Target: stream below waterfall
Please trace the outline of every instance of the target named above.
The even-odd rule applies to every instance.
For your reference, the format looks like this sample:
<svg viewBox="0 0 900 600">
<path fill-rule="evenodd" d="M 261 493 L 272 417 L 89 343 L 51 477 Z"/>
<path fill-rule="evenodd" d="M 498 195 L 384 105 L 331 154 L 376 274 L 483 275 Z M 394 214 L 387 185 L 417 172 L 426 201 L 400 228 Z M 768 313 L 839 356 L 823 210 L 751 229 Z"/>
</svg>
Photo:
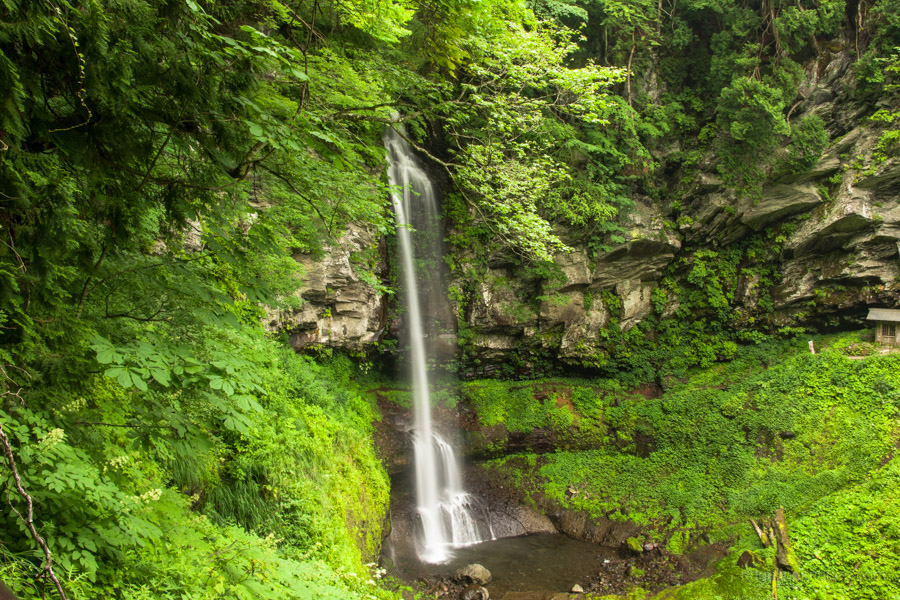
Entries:
<svg viewBox="0 0 900 600">
<path fill-rule="evenodd" d="M 599 545 L 560 534 L 530 534 L 522 536 L 502 538 L 454 550 L 448 562 L 438 565 L 427 563 L 407 554 L 393 563 L 393 574 L 401 580 L 418 587 L 441 600 L 458 600 L 465 584 L 452 576 L 458 569 L 477 562 L 491 572 L 492 579 L 486 586 L 492 600 L 544 600 L 571 591 L 576 584 L 586 591 L 599 595 L 624 594 L 636 587 L 653 592 L 692 581 L 711 574 L 712 565 L 726 554 L 727 545 L 708 545 L 681 556 L 655 551 L 637 555 L 628 551 Z"/>
<path fill-rule="evenodd" d="M 479 563 L 491 572 L 492 580 L 486 586 L 492 600 L 524 598 L 542 600 L 558 593 L 569 592 L 576 583 L 586 591 L 601 594 L 623 594 L 635 586 L 654 591 L 691 581 L 707 573 L 713 563 L 724 556 L 727 544 L 703 545 L 683 555 L 673 555 L 660 548 L 638 554 L 625 548 L 605 546 L 571 537 L 561 533 L 540 533 L 500 538 L 449 550 L 446 561 L 440 563 L 428 562 L 417 554 L 416 497 L 413 469 L 393 475 L 391 482 L 391 530 L 383 544 L 381 562 L 391 575 L 441 600 L 459 600 L 463 585 L 452 577 L 455 571 L 470 564 Z M 504 500 L 483 489 L 483 497 L 473 513 L 485 524 L 485 507 L 493 506 L 493 515 Z"/>
<path fill-rule="evenodd" d="M 396 565 L 403 579 L 411 580 L 436 576 L 449 576 L 456 570 L 469 564 L 477 563 L 487 568 L 494 579 L 487 585 L 492 597 L 500 598 L 505 593 L 511 591 L 534 591 L 561 592 L 570 590 L 574 584 L 584 581 L 587 576 L 599 573 L 615 561 L 624 559 L 618 551 L 558 534 L 533 534 L 523 536 L 498 539 L 467 547 L 455 549 L 452 557 L 446 564 L 432 565 L 417 561 Z"/>
</svg>

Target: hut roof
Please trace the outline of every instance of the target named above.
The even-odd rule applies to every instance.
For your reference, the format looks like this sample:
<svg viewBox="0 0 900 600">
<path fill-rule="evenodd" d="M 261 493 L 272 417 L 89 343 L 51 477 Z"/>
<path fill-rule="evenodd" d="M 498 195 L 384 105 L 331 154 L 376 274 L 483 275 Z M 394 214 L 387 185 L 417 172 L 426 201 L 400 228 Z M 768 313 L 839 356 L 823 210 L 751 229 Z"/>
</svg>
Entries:
<svg viewBox="0 0 900 600">
<path fill-rule="evenodd" d="M 871 308 L 866 319 L 869 320 L 879 321 L 900 322 L 900 309 Z"/>
</svg>

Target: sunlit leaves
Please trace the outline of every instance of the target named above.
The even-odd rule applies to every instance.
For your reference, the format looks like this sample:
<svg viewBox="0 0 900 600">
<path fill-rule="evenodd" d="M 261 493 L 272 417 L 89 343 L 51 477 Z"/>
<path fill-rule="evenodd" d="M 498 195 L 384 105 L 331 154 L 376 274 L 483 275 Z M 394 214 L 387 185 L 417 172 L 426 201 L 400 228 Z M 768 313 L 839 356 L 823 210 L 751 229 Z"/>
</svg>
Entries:
<svg viewBox="0 0 900 600">
<path fill-rule="evenodd" d="M 605 89 L 622 78 L 621 70 L 587 65 L 581 68 L 568 68 L 566 59 L 577 47 L 572 33 L 546 24 L 533 24 L 528 28 L 512 23 L 505 30 L 487 38 L 471 38 L 467 47 L 473 61 L 466 66 L 469 75 L 460 85 L 467 102 L 460 106 L 455 104 L 444 115 L 452 133 L 458 140 L 456 178 L 474 206 L 477 215 L 498 238 L 523 256 L 549 260 L 554 252 L 566 247 L 553 232 L 547 217 L 550 213 L 561 220 L 585 219 L 581 209 L 568 210 L 569 201 L 580 202 L 580 197 L 563 193 L 575 175 L 571 167 L 554 156 L 554 140 L 543 134 L 546 122 L 564 116 L 592 126 L 603 126 L 608 102 Z M 600 208 L 587 218 L 605 218 L 610 212 Z"/>
<path fill-rule="evenodd" d="M 338 9 L 349 23 L 371 35 L 375 38 L 387 42 L 397 42 L 411 33 L 406 26 L 415 11 L 416 4 L 408 0 L 353 0 L 338 4 Z"/>
</svg>

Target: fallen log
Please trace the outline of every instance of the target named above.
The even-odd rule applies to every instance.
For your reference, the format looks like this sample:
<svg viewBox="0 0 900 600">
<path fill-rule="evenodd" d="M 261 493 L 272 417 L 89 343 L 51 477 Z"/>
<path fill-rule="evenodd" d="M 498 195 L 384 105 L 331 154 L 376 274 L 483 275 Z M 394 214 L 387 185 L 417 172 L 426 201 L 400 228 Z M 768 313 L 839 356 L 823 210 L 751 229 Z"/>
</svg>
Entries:
<svg viewBox="0 0 900 600">
<path fill-rule="evenodd" d="M 796 575 L 800 571 L 799 563 L 791 546 L 785 514 L 783 507 L 777 509 L 774 523 L 775 527 L 775 534 L 777 545 L 777 564 L 779 568 L 792 573 Z"/>
</svg>

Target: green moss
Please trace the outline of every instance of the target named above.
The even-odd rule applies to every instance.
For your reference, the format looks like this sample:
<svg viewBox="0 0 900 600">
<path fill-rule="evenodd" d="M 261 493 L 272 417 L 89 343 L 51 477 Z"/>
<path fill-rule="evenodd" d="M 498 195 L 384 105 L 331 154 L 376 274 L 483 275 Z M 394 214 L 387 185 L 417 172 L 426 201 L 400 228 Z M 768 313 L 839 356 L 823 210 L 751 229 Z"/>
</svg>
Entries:
<svg viewBox="0 0 900 600">
<path fill-rule="evenodd" d="M 671 536 L 666 546 L 666 550 L 674 554 L 682 554 L 687 548 L 690 542 L 690 533 L 686 531 L 675 531 Z"/>
<path fill-rule="evenodd" d="M 644 539 L 641 535 L 641 537 L 629 537 L 626 542 L 629 549 L 635 552 L 639 553 L 643 552 L 643 547 Z"/>
<path fill-rule="evenodd" d="M 736 565 L 734 557 L 728 557 L 719 562 L 715 567 L 715 574 L 708 578 L 703 578 L 685 585 L 666 590 L 654 596 L 654 600 L 766 600 L 771 598 L 771 574 L 753 570 L 743 570 Z"/>
<path fill-rule="evenodd" d="M 889 482 L 898 475 L 888 469 L 877 484 L 857 489 L 890 456 L 898 438 L 896 417 L 900 401 L 900 356 L 876 356 L 860 361 L 846 358 L 856 335 L 819 340 L 820 354 L 812 355 L 799 345 L 768 354 L 753 346 L 738 349 L 736 360 L 693 371 L 688 381 L 676 383 L 658 399 L 628 395 L 610 381 L 569 381 L 569 395 L 575 411 L 575 437 L 590 432 L 591 449 L 561 450 L 544 455 L 533 464 L 509 460 L 496 465 L 501 472 L 515 464 L 516 481 L 531 493 L 540 492 L 571 508 L 602 516 L 633 521 L 655 538 L 665 540 L 668 551 L 682 554 L 703 531 L 713 539 L 742 539 L 736 550 L 760 550 L 747 519 L 771 518 L 778 506 L 785 506 L 801 574 L 821 549 L 811 549 L 809 539 L 824 535 L 809 511 L 817 511 L 830 533 L 829 554 L 841 570 L 848 567 L 854 552 L 844 561 L 841 552 L 857 543 L 856 552 L 871 552 L 872 570 L 883 561 L 893 569 L 893 549 L 900 550 L 900 530 L 891 517 L 897 497 Z M 716 579 L 696 584 L 697 598 L 714 597 L 735 584 L 728 570 Z M 882 499 L 863 502 L 864 488 L 879 491 Z M 774 558 L 769 550 L 759 555 L 770 563 Z M 872 536 L 884 531 L 887 539 L 880 542 Z M 636 551 L 640 545 L 635 537 L 628 544 Z M 755 581 L 740 584 L 753 591 Z M 529 387 L 533 395 L 542 387 L 536 384 Z M 857 538 L 849 547 L 842 537 Z M 841 508 L 842 501 L 856 508 Z"/>
</svg>

